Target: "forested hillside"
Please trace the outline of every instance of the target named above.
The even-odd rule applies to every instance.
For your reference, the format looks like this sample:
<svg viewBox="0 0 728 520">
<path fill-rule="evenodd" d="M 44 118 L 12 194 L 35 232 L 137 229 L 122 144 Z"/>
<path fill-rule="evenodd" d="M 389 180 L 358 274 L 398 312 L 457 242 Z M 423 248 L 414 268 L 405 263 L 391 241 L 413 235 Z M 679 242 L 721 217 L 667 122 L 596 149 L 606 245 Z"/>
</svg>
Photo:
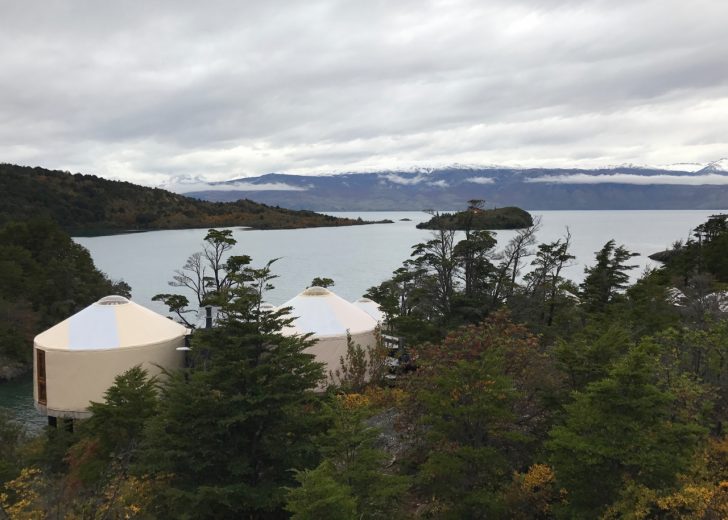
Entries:
<svg viewBox="0 0 728 520">
<path fill-rule="evenodd" d="M 102 273 L 96 269 L 88 251 L 76 243 L 56 224 L 48 220 L 32 219 L 25 222 L 8 222 L 0 226 L 0 379 L 11 377 L 29 369 L 32 351 L 33 337 L 46 328 L 64 319 L 102 297 L 111 294 L 128 295 L 130 288 L 123 282 L 112 282 Z"/>
<path fill-rule="evenodd" d="M 244 226 L 256 229 L 274 229 L 350 225 L 361 224 L 361 221 L 337 218 L 308 211 L 294 211 L 243 200 L 227 203 L 202 201 L 175 194 L 161 189 L 143 187 L 127 182 L 106 180 L 92 175 L 71 174 L 66 172 L 4 164 L 0 164 L 0 223 L 10 220 L 21 220 L 37 216 L 48 217 L 72 234 L 87 234 L 143 230 L 218 227 L 223 226 Z"/>
<path fill-rule="evenodd" d="M 488 231 L 471 231 L 460 241 L 453 230 L 434 230 L 430 239 L 413 247 L 412 257 L 369 294 L 388 315 L 387 332 L 405 341 L 391 379 L 377 348 L 367 360 L 358 344 L 349 343 L 342 380 L 322 395 L 312 391 L 326 377 L 322 366 L 306 353 L 308 338 L 284 336 L 277 332 L 292 320 L 281 311 L 268 311 L 260 305 L 274 278 L 270 262 L 256 269 L 248 256 L 232 256 L 219 270 L 225 283 L 212 288 L 222 316 L 216 327 L 196 331 L 191 337 L 190 366 L 162 381 L 150 380 L 138 367 L 117 378 L 103 402 L 91 404 L 93 416 L 70 433 L 59 429 L 29 440 L 13 422 L 0 420 L 0 508 L 11 518 L 97 518 L 492 519 L 728 519 L 728 323 L 728 216 L 719 214 L 697 228 L 688 243 L 676 243 L 664 266 L 629 284 L 633 253 L 607 237 L 578 286 L 565 276 L 572 259 L 570 233 L 552 242 L 537 243 L 537 226 L 519 230 L 509 242 L 500 245 Z M 234 239 L 224 232 L 210 232 L 207 245 L 234 246 Z M 187 298 L 163 295 L 172 309 L 182 311 Z M 527 262 L 533 269 L 521 276 Z"/>
</svg>

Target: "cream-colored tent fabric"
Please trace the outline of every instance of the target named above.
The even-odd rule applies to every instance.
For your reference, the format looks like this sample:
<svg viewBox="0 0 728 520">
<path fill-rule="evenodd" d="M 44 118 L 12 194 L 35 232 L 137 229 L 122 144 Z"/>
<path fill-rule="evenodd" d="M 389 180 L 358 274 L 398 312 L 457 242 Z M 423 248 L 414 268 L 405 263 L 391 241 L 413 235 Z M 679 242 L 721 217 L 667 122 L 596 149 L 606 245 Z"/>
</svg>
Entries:
<svg viewBox="0 0 728 520">
<path fill-rule="evenodd" d="M 48 350 L 70 350 L 75 351 L 104 350 L 151 345 L 186 335 L 188 331 L 185 327 L 159 314 L 120 296 L 109 296 L 100 300 L 40 334 L 34 340 L 35 346 Z"/>
<path fill-rule="evenodd" d="M 364 311 L 368 314 L 380 324 L 384 323 L 385 316 L 380 307 L 379 304 L 368 298 L 363 297 L 353 302 L 353 305 L 360 309 Z"/>
<path fill-rule="evenodd" d="M 290 335 L 312 333 L 316 343 L 307 351 L 315 356 L 317 360 L 327 365 L 327 373 L 335 374 L 341 368 L 340 359 L 346 355 L 347 347 L 346 335 L 348 330 L 354 342 L 368 349 L 375 346 L 377 321 L 364 311 L 327 289 L 319 287 L 311 287 L 285 303 L 281 307 L 291 307 L 290 313 L 295 319 L 291 326 L 284 329 L 281 333 Z"/>
<path fill-rule="evenodd" d="M 102 401 L 104 392 L 113 384 L 114 378 L 135 365 L 140 365 L 152 375 L 159 374 L 161 367 L 172 369 L 183 366 L 185 354 L 175 349 L 184 346 L 188 329 L 177 323 L 146 308 L 119 296 L 110 296 L 102 299 L 37 336 L 34 341 L 34 396 L 37 408 L 52 416 L 77 418 L 88 416 L 87 408 L 91 401 Z M 39 378 L 38 368 L 39 358 L 45 362 L 45 378 Z M 44 382 L 46 396 L 45 403 L 39 401 L 39 391 Z"/>
<path fill-rule="evenodd" d="M 372 331 L 376 326 L 376 320 L 363 311 L 344 299 L 327 289 L 319 287 L 310 287 L 280 307 L 292 307 L 290 314 L 295 317 L 292 328 L 297 334 L 314 333 L 316 337 L 346 336 L 347 330 L 353 335 Z"/>
</svg>

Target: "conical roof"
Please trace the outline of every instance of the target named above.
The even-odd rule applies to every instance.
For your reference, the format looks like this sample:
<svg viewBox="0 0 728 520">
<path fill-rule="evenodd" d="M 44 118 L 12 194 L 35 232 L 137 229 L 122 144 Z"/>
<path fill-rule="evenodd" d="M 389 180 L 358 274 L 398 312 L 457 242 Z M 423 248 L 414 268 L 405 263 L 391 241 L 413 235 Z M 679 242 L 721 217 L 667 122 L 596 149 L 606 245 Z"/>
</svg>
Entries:
<svg viewBox="0 0 728 520">
<path fill-rule="evenodd" d="M 372 331 L 377 325 L 377 321 L 364 311 L 327 289 L 319 287 L 312 287 L 307 289 L 281 306 L 282 307 L 291 307 L 290 315 L 296 318 L 291 327 L 287 327 L 283 332 L 289 334 L 296 333 L 300 334 L 311 333 L 316 337 L 345 336 L 348 330 L 351 335 Z"/>
<path fill-rule="evenodd" d="M 353 305 L 360 309 L 364 311 L 368 314 L 379 323 L 383 322 L 385 317 L 379 305 L 371 299 L 362 297 L 355 301 Z"/>
<path fill-rule="evenodd" d="M 98 350 L 108 350 L 157 344 L 174 339 L 187 334 L 189 329 L 159 314 L 120 296 L 107 296 L 38 335 L 33 342 L 40 348 L 77 351 Z"/>
</svg>

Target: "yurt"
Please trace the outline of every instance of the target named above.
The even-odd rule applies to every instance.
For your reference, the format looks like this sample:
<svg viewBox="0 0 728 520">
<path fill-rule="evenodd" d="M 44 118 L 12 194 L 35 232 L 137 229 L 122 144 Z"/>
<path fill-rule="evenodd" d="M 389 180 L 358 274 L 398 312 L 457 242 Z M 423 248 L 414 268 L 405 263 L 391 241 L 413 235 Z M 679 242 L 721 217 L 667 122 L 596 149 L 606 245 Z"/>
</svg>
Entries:
<svg viewBox="0 0 728 520">
<path fill-rule="evenodd" d="M 176 349 L 184 346 L 188 329 L 177 323 L 121 296 L 107 296 L 35 337 L 34 344 L 34 398 L 37 409 L 51 417 L 84 418 L 90 415 L 87 409 L 91 401 L 102 402 L 106 391 L 114 382 L 115 377 L 139 364 L 151 375 L 159 374 L 161 367 L 172 369 L 184 366 L 184 352 Z"/>
<path fill-rule="evenodd" d="M 295 318 L 291 326 L 284 329 L 282 334 L 301 334 L 312 333 L 316 343 L 307 351 L 316 356 L 316 360 L 327 364 L 326 372 L 334 373 L 340 369 L 340 361 L 347 353 L 347 330 L 351 336 L 353 341 L 365 348 L 375 347 L 377 321 L 361 309 L 327 289 L 319 287 L 310 287 L 281 306 L 291 308 L 290 315 Z"/>
<path fill-rule="evenodd" d="M 359 308 L 367 313 L 381 325 L 385 321 L 385 316 L 381 309 L 379 305 L 371 299 L 362 297 L 355 301 L 353 305 Z"/>
</svg>

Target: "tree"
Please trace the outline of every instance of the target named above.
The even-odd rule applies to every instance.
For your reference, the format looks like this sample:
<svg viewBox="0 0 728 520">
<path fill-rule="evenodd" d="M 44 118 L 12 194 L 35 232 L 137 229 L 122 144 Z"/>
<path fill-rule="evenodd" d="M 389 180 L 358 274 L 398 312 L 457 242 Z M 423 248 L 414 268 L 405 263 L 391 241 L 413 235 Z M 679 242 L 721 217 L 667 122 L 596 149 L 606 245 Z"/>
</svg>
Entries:
<svg viewBox="0 0 728 520">
<path fill-rule="evenodd" d="M 141 439 L 145 423 L 149 418 L 155 415 L 157 408 L 157 378 L 148 378 L 148 372 L 139 366 L 135 366 L 115 377 L 114 383 L 104 394 L 104 402 L 91 402 L 89 409 L 92 415 L 89 419 L 81 424 L 84 434 L 98 437 L 104 450 L 108 453 L 114 452 L 118 455 L 135 449 Z"/>
<path fill-rule="evenodd" d="M 504 492 L 511 483 L 511 468 L 519 468 L 530 461 L 528 441 L 545 435 L 550 420 L 546 403 L 558 390 L 560 383 L 558 375 L 538 345 L 538 341 L 521 326 L 511 324 L 504 314 L 497 313 L 480 325 L 461 327 L 449 334 L 443 342 L 413 348 L 418 370 L 410 378 L 406 387 L 412 397 L 409 413 L 416 436 L 422 439 L 417 481 L 426 509 L 438 517 L 453 518 L 479 518 L 502 517 L 506 514 Z"/>
<path fill-rule="evenodd" d="M 252 261 L 248 255 L 231 255 L 225 261 L 225 256 L 234 246 L 237 242 L 232 236 L 232 230 L 222 230 L 210 229 L 204 239 L 203 250 L 192 254 L 180 270 L 176 270 L 172 280 L 169 285 L 175 287 L 187 288 L 192 294 L 197 307 L 208 305 L 220 306 L 222 302 L 231 297 L 228 293 L 246 281 L 240 275 L 241 271 Z M 195 308 L 190 309 L 190 300 L 186 295 L 164 293 L 155 295 L 152 300 L 161 302 L 168 306 L 169 311 L 175 314 L 182 323 L 189 327 L 194 328 L 194 323 L 187 320 L 185 314 L 197 312 Z"/>
<path fill-rule="evenodd" d="M 410 478 L 395 474 L 385 466 L 388 460 L 387 454 L 375 446 L 378 434 L 377 430 L 366 425 L 365 419 L 369 411 L 357 398 L 359 394 L 335 396 L 326 408 L 332 419 L 331 426 L 320 442 L 325 459 L 317 468 L 298 475 L 303 487 L 289 490 L 288 509 L 295 512 L 310 511 L 321 508 L 321 497 L 325 489 L 332 489 L 332 498 L 345 507 L 353 501 L 355 513 L 347 518 L 374 519 L 398 518 L 402 505 L 401 497 L 410 486 Z"/>
<path fill-rule="evenodd" d="M 503 508 L 501 493 L 507 481 L 509 463 L 505 454 L 510 451 L 507 447 L 522 440 L 515 432 L 512 408 L 515 392 L 511 379 L 504 376 L 497 356 L 490 351 L 475 361 L 458 361 L 451 366 L 442 368 L 429 385 L 419 389 L 417 397 L 425 411 L 422 420 L 427 429 L 428 452 L 425 462 L 419 467 L 418 483 L 431 498 L 430 507 L 446 512 L 447 518 L 485 518 L 502 516 Z"/>
<path fill-rule="evenodd" d="M 439 321 L 441 317 L 433 301 L 435 292 L 433 276 L 429 275 L 426 269 L 417 265 L 413 260 L 409 259 L 404 262 L 403 266 L 394 271 L 392 278 L 383 282 L 378 286 L 369 288 L 364 295 L 378 303 L 385 314 L 389 333 L 405 337 L 411 342 L 427 341 L 439 337 Z"/>
<path fill-rule="evenodd" d="M 479 278 L 481 278 L 485 271 L 489 272 L 493 268 L 485 254 L 497 243 L 491 232 L 473 230 L 473 223 L 476 215 L 483 210 L 486 201 L 479 199 L 470 199 L 468 203 L 467 210 L 461 214 L 462 229 L 465 235 L 465 239 L 457 243 L 453 252 L 458 259 L 463 272 L 462 277 L 466 297 L 472 298 L 478 288 L 476 286 Z"/>
<path fill-rule="evenodd" d="M 454 246 L 455 230 L 440 229 L 432 232 L 433 236 L 430 240 L 415 245 L 411 254 L 414 265 L 430 275 L 433 282 L 432 287 L 434 291 L 433 302 L 441 316 L 445 318 L 450 316 L 452 308 L 452 300 L 455 290 L 455 273 L 457 265 L 454 253 Z"/>
<path fill-rule="evenodd" d="M 190 341 L 192 368 L 171 374 L 161 387 L 161 399 L 158 413 L 150 422 L 145 440 L 140 468 L 158 475 L 171 474 L 169 486 L 160 499 L 158 515 L 172 517 L 218 518 L 222 517 L 273 518 L 281 516 L 286 486 L 294 483 L 290 468 L 306 469 L 317 463 L 317 451 L 312 438 L 321 431 L 324 419 L 317 413 L 318 403 L 313 391 L 324 377 L 322 365 L 314 361 L 313 356 L 304 352 L 312 343 L 304 337 L 281 335 L 279 331 L 293 320 L 282 310 L 272 312 L 261 309 L 263 294 L 273 286 L 269 263 L 262 268 L 243 267 L 237 270 L 221 273 L 221 279 L 231 280 L 221 305 L 222 317 L 216 327 L 197 331 Z"/>
<path fill-rule="evenodd" d="M 476 363 L 485 357 L 496 365 L 492 370 L 498 369 L 509 380 L 513 390 L 509 403 L 509 410 L 518 420 L 511 425 L 513 431 L 530 438 L 545 438 L 554 414 L 554 405 L 562 395 L 563 379 L 548 349 L 524 325 L 513 323 L 507 311 L 497 311 L 480 324 L 463 326 L 452 331 L 440 342 L 418 346 L 412 349 L 419 369 L 412 379 L 412 393 L 419 396 L 423 387 L 429 389 L 436 386 L 433 380 L 457 363 Z M 513 463 L 519 465 L 528 460 L 528 449 L 517 449 L 510 444 L 510 452 Z"/>
<path fill-rule="evenodd" d="M 639 254 L 630 252 L 623 246 L 616 247 L 615 241 L 610 239 L 596 255 L 596 262 L 594 266 L 585 268 L 586 277 L 581 285 L 583 303 L 589 311 L 598 312 L 603 311 L 607 305 L 614 300 L 617 295 L 627 287 L 629 280 L 629 271 L 637 267 L 636 265 L 627 265 L 626 261 Z"/>
<path fill-rule="evenodd" d="M 535 244 L 536 238 L 535 234 L 540 228 L 540 217 L 536 217 L 533 225 L 517 231 L 515 236 L 508 243 L 500 255 L 502 259 L 496 271 L 495 280 L 495 284 L 492 297 L 494 306 L 498 303 L 503 296 L 509 297 L 516 286 L 516 280 L 521 270 L 520 265 L 522 260 L 534 254 L 531 248 Z"/>
<path fill-rule="evenodd" d="M 300 487 L 289 488 L 286 506 L 286 510 L 292 513 L 292 520 L 318 520 L 322 519 L 341 520 L 350 520 L 357 517 L 357 503 L 350 486 L 337 480 L 335 471 L 331 462 L 326 461 L 314 469 L 295 472 L 295 477 Z"/>
<path fill-rule="evenodd" d="M 331 386 L 347 392 L 358 392 L 362 390 L 369 384 L 380 384 L 384 377 L 387 367 L 385 363 L 389 353 L 383 342 L 380 328 L 375 329 L 376 344 L 367 349 L 354 341 L 347 330 L 347 349 L 346 354 L 340 357 L 340 368 L 329 372 L 329 381 Z"/>
<path fill-rule="evenodd" d="M 561 271 L 571 265 L 570 262 L 575 258 L 569 251 L 571 243 L 571 235 L 567 228 L 565 237 L 554 242 L 539 245 L 536 257 L 532 263 L 534 270 L 526 276 L 527 286 L 526 290 L 534 300 L 538 302 L 537 311 L 540 321 L 548 326 L 553 324 L 557 302 L 563 280 Z"/>
<path fill-rule="evenodd" d="M 624 324 L 618 322 L 610 323 L 606 322 L 599 327 L 584 328 L 576 335 L 570 339 L 559 338 L 553 349 L 553 357 L 559 362 L 572 390 L 581 390 L 590 383 L 600 380 L 607 376 L 613 367 L 629 350 L 635 344 L 629 329 L 625 328 Z"/>
<path fill-rule="evenodd" d="M 489 257 L 491 251 L 497 243 L 492 233 L 488 231 L 468 231 L 465 239 L 458 242 L 453 249 L 453 254 L 461 271 L 458 276 L 463 280 L 464 290 L 464 297 L 472 299 L 479 295 L 487 294 L 488 279 L 494 270 Z"/>
<path fill-rule="evenodd" d="M 319 287 L 328 288 L 334 286 L 335 284 L 334 280 L 330 278 L 326 277 L 316 277 L 310 282 L 309 287 Z"/>
<path fill-rule="evenodd" d="M 568 495 L 567 511 L 575 518 L 595 517 L 618 498 L 622 483 L 628 480 L 652 488 L 664 488 L 673 484 L 678 473 L 687 468 L 696 446 L 705 433 L 705 429 L 675 411 L 676 397 L 659 387 L 657 354 L 649 344 L 634 348 L 613 367 L 606 378 L 589 384 L 583 392 L 574 394 L 574 401 L 566 406 L 565 424 L 554 427 L 547 444 L 559 483 L 566 488 Z"/>
</svg>

